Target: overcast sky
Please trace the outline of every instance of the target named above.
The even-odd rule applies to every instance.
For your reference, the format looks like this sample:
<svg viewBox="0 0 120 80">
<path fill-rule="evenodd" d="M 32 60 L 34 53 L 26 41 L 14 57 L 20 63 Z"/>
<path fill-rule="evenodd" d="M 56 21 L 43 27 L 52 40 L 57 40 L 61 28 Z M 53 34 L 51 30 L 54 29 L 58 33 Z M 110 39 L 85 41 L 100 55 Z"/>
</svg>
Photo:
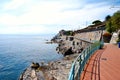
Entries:
<svg viewBox="0 0 120 80">
<path fill-rule="evenodd" d="M 62 29 L 69 30 L 74 30 L 86 27 L 86 25 L 89 25 L 92 21 L 96 20 L 100 19 L 102 22 L 107 15 L 111 15 L 115 12 L 120 9 L 120 8 L 113 8 L 109 9 L 114 5 L 116 7 L 120 6 L 120 0 L 0 0 L 0 34 L 45 34 L 56 33 L 60 30 Z"/>
</svg>

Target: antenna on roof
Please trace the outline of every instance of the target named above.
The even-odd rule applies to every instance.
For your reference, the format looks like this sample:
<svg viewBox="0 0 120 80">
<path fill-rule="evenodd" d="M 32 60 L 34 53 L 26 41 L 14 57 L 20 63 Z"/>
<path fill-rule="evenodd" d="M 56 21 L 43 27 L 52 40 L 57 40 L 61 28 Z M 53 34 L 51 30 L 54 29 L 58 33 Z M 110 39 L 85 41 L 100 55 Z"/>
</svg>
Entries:
<svg viewBox="0 0 120 80">
<path fill-rule="evenodd" d="M 115 8 L 119 8 L 120 10 L 120 6 L 111 6 L 110 9 Z"/>
<path fill-rule="evenodd" d="M 120 11 L 120 6 L 116 6 L 113 4 L 110 8 L 110 9 L 114 8 L 118 8 Z M 116 0 L 112 0 L 115 1 L 112 3 L 115 3 Z"/>
</svg>

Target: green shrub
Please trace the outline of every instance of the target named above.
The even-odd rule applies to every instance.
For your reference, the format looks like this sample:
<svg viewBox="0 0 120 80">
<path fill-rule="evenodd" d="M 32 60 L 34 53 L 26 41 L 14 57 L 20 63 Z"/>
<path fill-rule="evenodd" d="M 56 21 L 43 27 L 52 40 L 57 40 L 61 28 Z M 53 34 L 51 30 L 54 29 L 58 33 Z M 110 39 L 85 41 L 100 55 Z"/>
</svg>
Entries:
<svg viewBox="0 0 120 80">
<path fill-rule="evenodd" d="M 103 38 L 104 42 L 109 43 L 111 39 L 112 35 L 108 32 L 107 32 L 103 34 Z"/>
</svg>

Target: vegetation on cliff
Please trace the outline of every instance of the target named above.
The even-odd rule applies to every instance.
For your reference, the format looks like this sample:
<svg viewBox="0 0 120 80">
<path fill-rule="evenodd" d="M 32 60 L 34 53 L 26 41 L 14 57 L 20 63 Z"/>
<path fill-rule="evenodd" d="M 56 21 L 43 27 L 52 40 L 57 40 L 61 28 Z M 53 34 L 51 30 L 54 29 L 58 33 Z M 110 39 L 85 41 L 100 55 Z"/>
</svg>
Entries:
<svg viewBox="0 0 120 80">
<path fill-rule="evenodd" d="M 110 15 L 106 16 L 106 30 L 111 33 L 115 31 L 118 31 L 120 28 L 120 11 L 118 11 L 114 13 L 113 16 L 108 16 Z"/>
<path fill-rule="evenodd" d="M 110 33 L 112 33 L 116 31 L 120 30 L 120 11 L 118 11 L 114 13 L 113 16 L 108 16 L 110 15 L 106 16 L 106 30 Z M 117 42 L 119 42 L 120 40 L 120 36 L 119 38 L 120 33 L 118 34 L 118 38 Z"/>
<path fill-rule="evenodd" d="M 92 22 L 92 24 L 97 25 L 101 24 L 103 23 L 99 20 L 96 20 Z"/>
<path fill-rule="evenodd" d="M 70 30 L 66 31 L 67 30 L 61 30 L 60 32 L 59 30 L 59 34 L 60 36 L 64 35 L 69 36 L 73 36 L 74 32 Z"/>
</svg>

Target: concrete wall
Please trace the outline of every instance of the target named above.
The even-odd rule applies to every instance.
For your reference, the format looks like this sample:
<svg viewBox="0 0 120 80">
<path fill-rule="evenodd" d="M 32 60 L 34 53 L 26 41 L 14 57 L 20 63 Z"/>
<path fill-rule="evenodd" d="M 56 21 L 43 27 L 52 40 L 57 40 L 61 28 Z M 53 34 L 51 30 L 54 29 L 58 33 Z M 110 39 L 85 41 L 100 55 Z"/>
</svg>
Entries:
<svg viewBox="0 0 120 80">
<path fill-rule="evenodd" d="M 78 33 L 73 36 L 61 36 L 61 39 L 64 41 L 61 42 L 59 47 L 63 49 L 60 50 L 64 50 L 61 52 L 64 53 L 64 51 L 68 50 L 71 46 L 72 47 L 72 51 L 75 53 L 80 53 L 82 50 L 83 49 L 91 44 L 92 43 L 88 43 L 94 41 L 99 41 L 101 37 L 102 33 L 102 30 L 99 30 L 97 31 L 88 32 Z M 72 40 L 70 40 L 71 37 L 75 38 Z M 82 39 L 84 40 L 81 40 Z M 89 42 L 86 42 L 87 41 Z"/>
<path fill-rule="evenodd" d="M 86 32 L 75 34 L 75 38 L 81 38 L 91 41 L 97 40 L 96 41 L 100 40 L 102 32 L 102 30 L 97 31 L 87 32 Z"/>
</svg>

